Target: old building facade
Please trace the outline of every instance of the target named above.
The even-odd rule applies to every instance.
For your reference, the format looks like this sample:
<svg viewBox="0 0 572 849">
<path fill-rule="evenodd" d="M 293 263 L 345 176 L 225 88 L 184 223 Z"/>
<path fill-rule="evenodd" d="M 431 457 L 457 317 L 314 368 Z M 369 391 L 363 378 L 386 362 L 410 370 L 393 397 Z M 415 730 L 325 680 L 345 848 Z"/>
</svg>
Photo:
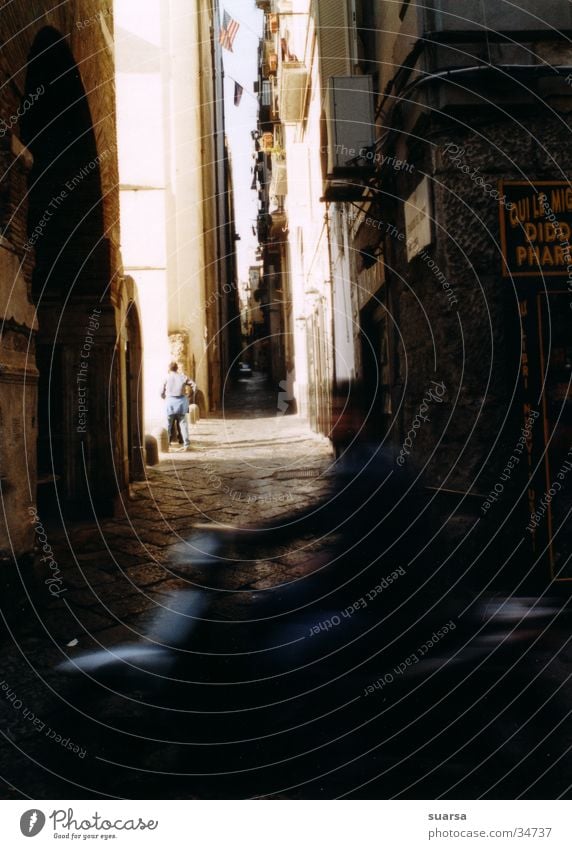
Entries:
<svg viewBox="0 0 572 849">
<path fill-rule="evenodd" d="M 231 165 L 224 134 L 218 3 L 202 0 L 189 9 L 185 3 L 145 3 L 122 2 L 78 2 L 46 10 L 46 3 L 12 4 L 1 11 L 3 91 L 0 102 L 1 205 L 0 468 L 3 510 L 0 526 L 0 557 L 7 566 L 33 561 L 43 541 L 37 537 L 44 519 L 86 519 L 120 512 L 131 482 L 145 477 L 145 435 L 165 428 L 160 385 L 172 357 L 197 381 L 202 412 L 219 408 L 224 386 L 238 356 L 240 342 Z"/>
<path fill-rule="evenodd" d="M 0 391 L 3 514 L 0 526 L 0 554 L 7 563 L 30 556 L 35 544 L 34 510 L 86 516 L 113 511 L 129 483 L 142 472 L 138 375 L 129 369 L 128 354 L 141 346 L 133 286 L 124 279 L 120 257 L 117 152 L 115 113 L 112 4 L 74 1 L 48 10 L 42 1 L 4 7 L 0 20 L 3 45 L 1 103 L 2 215 L 2 307 Z"/>
<path fill-rule="evenodd" d="M 144 336 L 145 425 L 148 432 L 157 435 L 165 426 L 160 390 L 168 361 L 173 359 L 196 381 L 202 413 L 221 408 L 224 384 L 237 357 L 240 341 L 231 168 L 224 130 L 223 80 L 218 2 L 202 0 L 189 4 L 180 0 L 147 0 L 143 15 L 141 5 L 130 0 L 117 0 L 115 7 L 121 201 L 122 249 L 126 272 L 136 280 L 140 296 Z"/>
<path fill-rule="evenodd" d="M 294 314 L 295 390 L 313 426 L 325 433 L 335 433 L 351 387 L 359 387 L 368 433 L 392 449 L 397 467 L 416 469 L 448 521 L 449 538 L 457 533 L 469 568 L 492 540 L 504 559 L 517 563 L 521 549 L 537 574 L 568 581 L 569 545 L 563 523 L 571 498 L 550 495 L 567 462 L 568 438 L 569 299 L 570 171 L 570 8 L 563 2 L 480 3 L 390 2 L 258 2 L 266 14 L 267 30 L 274 33 L 275 68 L 268 76 L 285 145 L 290 294 Z M 515 531 L 523 546 L 514 548 Z"/>
<path fill-rule="evenodd" d="M 385 279 L 380 301 L 386 314 L 384 350 L 376 362 L 381 372 L 385 350 L 389 352 L 390 387 L 379 385 L 380 402 L 395 411 L 389 431 L 403 458 L 423 470 L 427 484 L 435 489 L 437 502 L 457 520 L 467 565 L 486 571 L 487 561 L 498 567 L 504 557 L 507 570 L 524 580 L 528 569 L 544 578 L 569 579 L 569 546 L 563 521 L 571 500 L 563 493 L 535 528 L 530 521 L 549 493 L 569 447 L 566 364 L 570 360 L 567 282 L 569 215 L 567 204 L 571 163 L 569 154 L 571 89 L 566 79 L 572 60 L 568 39 L 572 21 L 568 3 L 519 2 L 518 9 L 504 3 L 464 4 L 441 2 L 428 4 L 385 4 L 363 19 L 364 33 L 376 32 L 374 50 L 364 50 L 360 68 L 376 75 L 378 140 L 375 148 L 376 174 L 372 182 L 373 221 L 379 222 Z M 410 431 L 423 403 L 430 409 L 414 434 Z M 474 541 L 465 540 L 466 527 L 475 528 Z M 504 556 L 489 558 L 489 543 Z"/>
</svg>

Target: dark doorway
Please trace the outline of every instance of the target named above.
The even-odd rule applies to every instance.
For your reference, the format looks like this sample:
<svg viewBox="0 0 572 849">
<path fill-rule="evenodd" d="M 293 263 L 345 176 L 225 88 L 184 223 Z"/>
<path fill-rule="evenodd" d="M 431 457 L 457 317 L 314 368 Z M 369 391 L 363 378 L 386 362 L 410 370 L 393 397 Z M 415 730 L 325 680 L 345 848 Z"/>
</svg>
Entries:
<svg viewBox="0 0 572 849">
<path fill-rule="evenodd" d="M 53 28 L 45 28 L 36 36 L 28 61 L 25 98 L 32 92 L 43 92 L 21 121 L 22 140 L 35 158 L 28 185 L 28 235 L 26 247 L 35 264 L 32 279 L 32 295 L 38 314 L 37 364 L 39 372 L 39 411 L 38 470 L 39 486 L 56 487 L 58 508 L 73 507 L 74 512 L 87 512 L 100 501 L 102 473 L 90 470 L 105 468 L 100 445 L 106 395 L 101 393 L 101 370 L 105 368 L 102 297 L 110 280 L 109 249 L 104 236 L 100 162 L 113 152 L 97 149 L 88 102 L 78 69 L 63 37 Z M 96 318 L 89 318 L 97 308 Z"/>
<path fill-rule="evenodd" d="M 385 436 L 389 421 L 390 407 L 388 349 L 386 322 L 386 314 L 384 309 L 375 298 L 374 303 L 362 311 L 361 318 L 361 350 L 363 366 L 363 385 L 365 408 L 368 412 L 368 429 L 377 440 Z"/>
</svg>

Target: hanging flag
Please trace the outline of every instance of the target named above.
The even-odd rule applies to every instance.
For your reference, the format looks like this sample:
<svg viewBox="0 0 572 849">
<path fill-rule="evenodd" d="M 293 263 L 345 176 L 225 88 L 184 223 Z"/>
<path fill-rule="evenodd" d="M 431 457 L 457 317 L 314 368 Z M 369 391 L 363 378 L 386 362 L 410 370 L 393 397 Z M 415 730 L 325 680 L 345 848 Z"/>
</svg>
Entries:
<svg viewBox="0 0 572 849">
<path fill-rule="evenodd" d="M 234 104 L 237 108 L 240 103 L 244 89 L 239 83 L 235 81 L 234 96 Z"/>
<path fill-rule="evenodd" d="M 232 46 L 239 28 L 239 23 L 232 18 L 226 11 L 224 11 L 222 27 L 220 31 L 219 41 L 223 48 L 228 50 L 229 52 L 233 52 Z"/>
</svg>

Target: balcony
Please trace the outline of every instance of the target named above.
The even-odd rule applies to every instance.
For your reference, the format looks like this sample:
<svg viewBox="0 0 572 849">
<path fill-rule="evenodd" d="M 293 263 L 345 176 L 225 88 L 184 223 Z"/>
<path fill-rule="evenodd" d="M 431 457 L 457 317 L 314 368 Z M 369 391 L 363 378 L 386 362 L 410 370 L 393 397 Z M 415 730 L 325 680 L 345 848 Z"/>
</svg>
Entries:
<svg viewBox="0 0 572 849">
<path fill-rule="evenodd" d="M 277 47 L 275 39 L 265 39 L 262 54 L 262 75 L 264 79 L 276 74 L 278 66 L 278 56 Z"/>
<path fill-rule="evenodd" d="M 264 244 L 269 238 L 272 225 L 272 217 L 267 213 L 259 213 L 257 220 L 257 236 L 259 243 Z"/>
<path fill-rule="evenodd" d="M 500 0 L 483 0 L 479 3 L 469 0 L 434 0 L 431 4 L 411 4 L 407 11 L 411 14 L 417 13 L 424 16 L 425 29 L 432 32 L 447 32 L 488 31 L 494 34 L 501 32 L 548 32 L 552 35 L 556 31 L 560 36 L 563 30 L 570 30 L 572 26 L 572 8 L 559 0 L 519 0 L 518 4 L 498 2 Z"/>
<path fill-rule="evenodd" d="M 272 174 L 269 192 L 270 197 L 280 198 L 285 196 L 287 193 L 287 173 L 286 160 L 279 156 L 273 154 L 272 159 Z"/>
<path fill-rule="evenodd" d="M 379 90 L 383 91 L 395 74 L 395 68 L 404 65 L 408 70 L 413 52 L 425 47 L 425 58 L 415 66 L 414 75 L 407 74 L 408 82 L 416 75 L 420 77 L 442 70 L 488 64 L 542 65 L 548 57 L 533 44 L 539 40 L 549 42 L 564 41 L 568 48 L 572 23 L 572 4 L 557 0 L 518 0 L 517 4 L 501 0 L 433 0 L 422 2 L 412 0 L 400 13 L 401 22 L 394 27 L 394 11 L 381 9 L 379 25 L 381 34 L 378 49 L 381 55 L 392 56 L 392 63 L 380 69 Z M 549 65 L 558 65 L 560 60 L 551 60 Z M 432 108 L 439 110 L 439 104 L 432 104 Z"/>
<path fill-rule="evenodd" d="M 270 239 L 277 245 L 283 245 L 287 241 L 288 223 L 286 215 L 283 209 L 277 209 L 271 213 L 272 223 L 270 230 Z"/>
<path fill-rule="evenodd" d="M 297 123 L 303 120 L 305 96 L 308 82 L 308 71 L 303 62 L 283 62 L 281 66 L 281 72 L 279 80 L 279 112 L 282 123 L 287 124 Z"/>
</svg>

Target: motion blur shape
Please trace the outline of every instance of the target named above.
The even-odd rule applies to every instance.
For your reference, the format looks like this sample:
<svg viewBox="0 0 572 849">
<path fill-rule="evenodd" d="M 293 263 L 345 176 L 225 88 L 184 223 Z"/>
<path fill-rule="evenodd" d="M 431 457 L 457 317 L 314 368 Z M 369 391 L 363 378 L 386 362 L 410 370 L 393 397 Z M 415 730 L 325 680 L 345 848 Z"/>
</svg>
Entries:
<svg viewBox="0 0 572 849">
<path fill-rule="evenodd" d="M 554 599 L 479 597 L 452 589 L 451 574 L 434 566 L 429 544 L 433 533 L 430 502 L 411 474 L 396 467 L 392 454 L 373 444 L 346 449 L 333 466 L 328 497 L 310 510 L 281 517 L 279 525 L 248 528 L 200 526 L 186 542 L 174 569 L 187 576 L 187 587 L 164 598 L 141 641 L 72 656 L 59 668 L 75 682 L 71 701 L 84 706 L 107 703 L 101 710 L 113 731 L 98 734 L 102 779 L 109 788 L 119 779 L 103 765 L 128 763 L 127 776 L 145 775 L 145 790 L 152 796 L 250 797 L 286 794 L 302 798 L 356 796 L 421 798 L 532 795 L 553 797 L 566 791 L 561 769 L 531 770 L 528 754 L 541 761 L 553 732 L 566 711 L 548 671 L 539 674 L 538 660 L 567 611 Z M 298 553 L 321 539 L 324 547 L 308 553 L 303 576 L 263 590 L 236 586 L 236 572 L 247 563 L 273 558 L 284 545 Z"/>
<path fill-rule="evenodd" d="M 239 362 L 239 378 L 250 378 L 252 375 L 252 369 L 249 364 L 244 362 Z"/>
</svg>

